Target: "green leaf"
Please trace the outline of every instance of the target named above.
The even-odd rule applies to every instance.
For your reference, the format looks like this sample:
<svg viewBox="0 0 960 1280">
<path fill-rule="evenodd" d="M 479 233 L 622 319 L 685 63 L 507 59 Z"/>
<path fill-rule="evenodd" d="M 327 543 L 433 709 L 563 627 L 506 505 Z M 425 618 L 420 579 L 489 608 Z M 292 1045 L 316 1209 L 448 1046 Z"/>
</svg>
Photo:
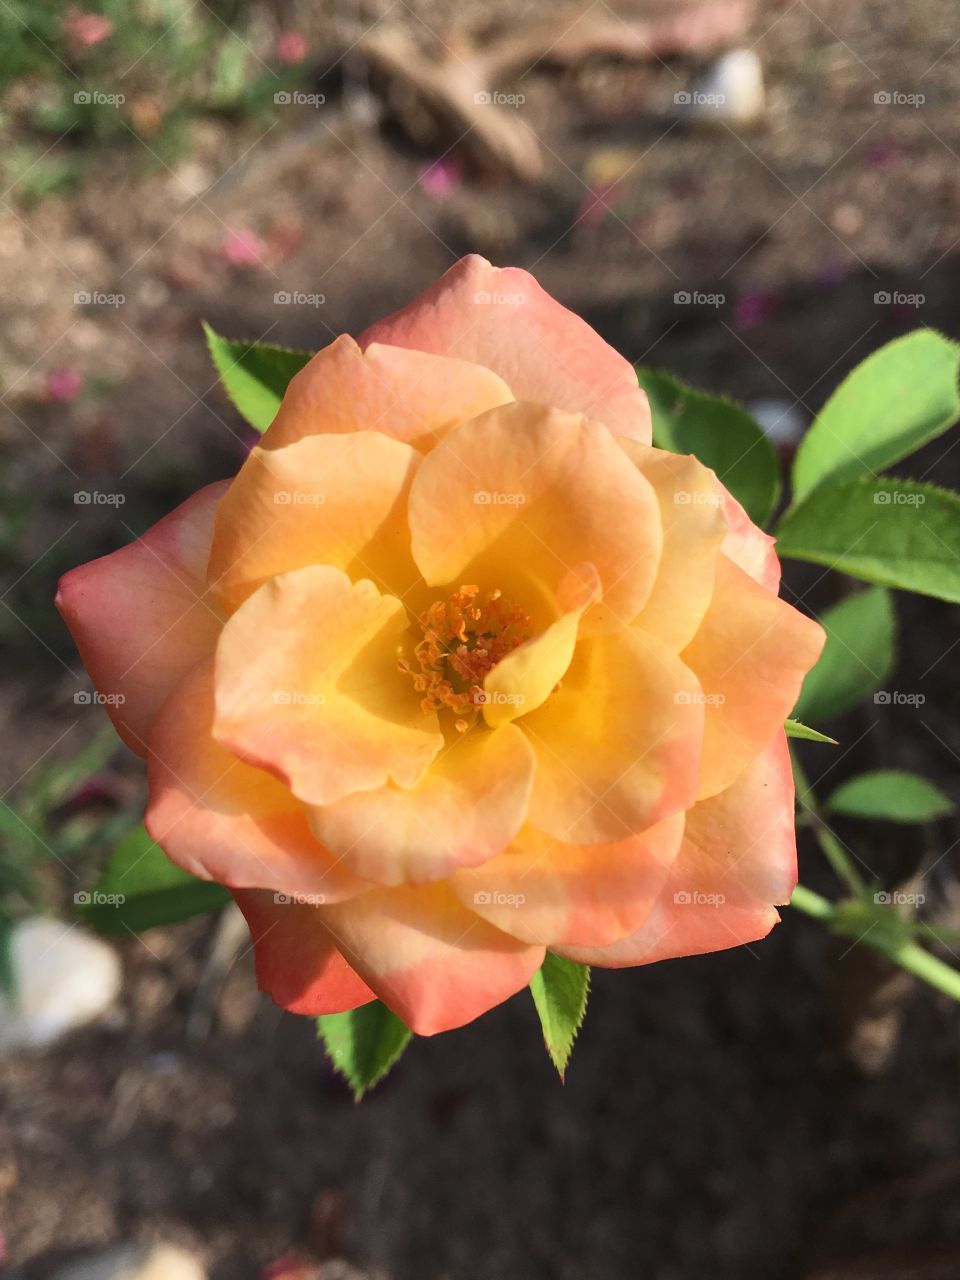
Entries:
<svg viewBox="0 0 960 1280">
<path fill-rule="evenodd" d="M 881 587 L 871 587 L 843 600 L 825 611 L 819 618 L 827 633 L 827 640 L 819 661 L 806 677 L 795 710 L 797 719 L 816 721 L 842 714 L 883 684 L 891 673 L 896 662 L 896 626 L 892 600 L 888 591 Z"/>
<path fill-rule="evenodd" d="M 883 470 L 942 433 L 960 417 L 960 397 L 957 386 L 960 347 L 933 330 L 921 329 L 895 340 L 876 351 L 852 371 L 832 395 L 799 446 L 791 476 L 795 502 L 826 481 L 836 482 Z"/>
<path fill-rule="evenodd" d="M 76 895 L 80 913 L 97 930 L 106 934 L 136 933 L 155 926 L 181 921 L 196 915 L 214 911 L 230 901 L 230 893 L 220 885 L 198 879 L 171 862 L 141 825 L 133 829 L 121 842 L 108 861 L 93 890 Z"/>
<path fill-rule="evenodd" d="M 388 1073 L 412 1038 L 412 1031 L 380 1001 L 374 1001 L 347 1012 L 323 1015 L 317 1018 L 317 1028 L 333 1066 L 348 1082 L 357 1101 Z"/>
<path fill-rule="evenodd" d="M 787 737 L 792 738 L 817 742 L 832 745 L 838 745 L 836 740 L 816 730 L 810 728 L 796 719 L 787 719 L 784 726 Z"/>
<path fill-rule="evenodd" d="M 820 487 L 784 517 L 777 531 L 778 555 L 828 566 L 866 580 L 960 603 L 960 495 L 936 486 L 898 478 L 862 479 Z"/>
<path fill-rule="evenodd" d="M 825 804 L 826 810 L 848 816 L 877 819 L 905 823 L 923 823 L 953 813 L 955 807 L 951 800 L 933 784 L 922 777 L 910 772 L 890 769 L 867 772 L 846 781 L 831 794 Z"/>
<path fill-rule="evenodd" d="M 275 417 L 288 384 L 294 375 L 310 361 L 312 354 L 266 344 L 225 339 L 218 334 L 205 322 L 203 326 L 211 357 L 229 398 L 248 423 L 261 433 L 267 430 Z"/>
<path fill-rule="evenodd" d="M 540 1020 L 547 1050 L 562 1080 L 569 1060 L 574 1042 L 585 1015 L 589 988 L 590 971 L 588 966 L 564 959 L 547 950 L 543 965 L 530 981 L 530 988 Z"/>
<path fill-rule="evenodd" d="M 761 526 L 768 520 L 777 503 L 780 489 L 780 480 L 775 450 L 761 428 L 744 409 L 730 400 L 699 391 L 662 372 L 640 367 L 637 371 L 640 384 L 648 394 L 653 422 L 653 441 L 658 447 L 680 454 L 692 454 L 715 471 L 722 482 L 744 507 L 755 522 Z"/>
</svg>

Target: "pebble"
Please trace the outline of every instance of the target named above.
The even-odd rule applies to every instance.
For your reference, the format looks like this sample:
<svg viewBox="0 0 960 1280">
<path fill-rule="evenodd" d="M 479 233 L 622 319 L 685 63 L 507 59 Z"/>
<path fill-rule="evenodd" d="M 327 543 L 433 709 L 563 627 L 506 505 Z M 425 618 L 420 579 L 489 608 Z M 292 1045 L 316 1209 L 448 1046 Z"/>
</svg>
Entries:
<svg viewBox="0 0 960 1280">
<path fill-rule="evenodd" d="M 39 1049 L 53 1043 L 69 1031 L 101 1017 L 112 1008 L 121 987 L 121 965 L 112 946 L 84 931 L 80 924 L 71 925 L 46 917 L 31 917 L 15 923 L 10 942 L 10 957 L 15 989 L 12 997 L 0 994 L 0 1051 Z"/>
<path fill-rule="evenodd" d="M 753 400 L 747 406 L 748 410 L 770 440 L 774 445 L 792 445 L 798 443 L 807 428 L 807 420 L 797 405 L 786 399 L 770 397 Z"/>
<path fill-rule="evenodd" d="M 688 97 L 691 101 L 682 104 L 686 110 L 703 120 L 713 119 L 742 124 L 754 123 L 761 115 L 765 104 L 765 93 L 762 66 L 756 53 L 749 49 L 736 49 L 724 55 L 709 67 Z"/>
<path fill-rule="evenodd" d="M 206 1271 L 195 1257 L 180 1248 L 169 1245 L 140 1246 L 136 1245 L 120 1245 L 68 1264 L 51 1275 L 50 1280 L 206 1280 Z"/>
</svg>

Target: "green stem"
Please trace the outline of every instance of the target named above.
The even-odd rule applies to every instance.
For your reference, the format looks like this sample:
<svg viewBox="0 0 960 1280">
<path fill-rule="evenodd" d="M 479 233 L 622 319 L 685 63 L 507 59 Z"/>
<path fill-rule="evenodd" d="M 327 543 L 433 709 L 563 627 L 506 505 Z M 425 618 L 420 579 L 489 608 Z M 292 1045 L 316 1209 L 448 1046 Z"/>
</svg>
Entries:
<svg viewBox="0 0 960 1280">
<path fill-rule="evenodd" d="M 879 947 L 892 960 L 903 968 L 954 999 L 960 1002 L 960 972 L 950 966 L 914 942 L 908 942 L 886 948 Z"/>
<path fill-rule="evenodd" d="M 835 911 L 835 905 L 824 897 L 798 883 L 795 888 L 789 905 L 815 918 L 823 920 L 831 920 Z"/>
<path fill-rule="evenodd" d="M 859 942 L 886 956 L 889 960 L 960 1003 L 960 972 L 914 942 L 908 941 L 902 942 L 892 941 L 881 933 L 879 935 L 865 934 Z M 796 885 L 789 905 L 814 918 L 830 924 L 836 913 L 837 905 L 821 895 L 801 885 Z"/>
<path fill-rule="evenodd" d="M 805 810 L 807 821 L 833 870 L 856 897 L 866 890 L 866 885 L 849 854 L 827 824 L 818 807 L 805 774 L 795 752 L 791 752 L 798 804 Z"/>
</svg>

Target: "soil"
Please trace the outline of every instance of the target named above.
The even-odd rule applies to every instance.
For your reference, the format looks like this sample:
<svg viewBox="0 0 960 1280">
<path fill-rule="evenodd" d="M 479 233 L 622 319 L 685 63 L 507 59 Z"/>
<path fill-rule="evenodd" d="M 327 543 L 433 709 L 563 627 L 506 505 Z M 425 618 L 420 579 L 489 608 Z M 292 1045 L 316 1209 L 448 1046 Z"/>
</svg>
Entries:
<svg viewBox="0 0 960 1280">
<path fill-rule="evenodd" d="M 74 706 L 80 664 L 49 603 L 58 571 L 129 540 L 193 488 L 236 470 L 250 435 L 215 384 L 199 331 L 201 317 L 226 334 L 314 349 L 402 304 L 466 250 L 526 267 L 632 360 L 654 363 L 712 391 L 793 401 L 808 420 L 847 370 L 879 344 L 922 323 L 960 334 L 958 59 L 952 10 L 931 0 L 797 0 L 761 6 L 745 39 L 763 59 L 770 103 L 756 127 L 693 128 L 673 120 L 673 95 L 699 73 L 682 60 L 533 68 L 522 80 L 524 118 L 541 140 L 547 170 L 540 184 L 498 183 L 464 172 L 441 198 L 421 181 L 437 150 L 415 147 L 390 119 L 371 119 L 343 67 L 317 79 L 329 101 L 257 127 L 195 124 L 190 155 L 173 168 L 145 171 L 138 152 L 104 157 L 80 192 L 0 217 L 5 417 L 0 422 L 7 491 L 27 500 L 25 526 L 7 567 L 0 701 L 0 791 L 17 784 L 43 752 L 71 754 L 100 727 L 99 710 Z M 371 1280 L 703 1280 L 953 1280 L 960 1274 L 958 1009 L 790 912 L 768 941 L 728 953 L 595 976 L 588 1018 L 564 1086 L 550 1068 L 526 994 L 462 1031 L 414 1044 L 389 1080 L 357 1107 L 324 1062 L 309 1021 L 280 1014 L 254 991 L 248 956 L 230 974 L 208 1036 L 188 1039 L 185 1024 L 212 926 L 194 921 L 120 944 L 128 977 L 118 1017 L 39 1056 L 0 1061 L 0 1223 L 12 1265 L 43 1278 L 62 1254 L 118 1239 L 171 1239 L 197 1249 L 215 1280 L 241 1280 L 289 1249 L 351 1260 Z M 923 707 L 865 707 L 832 725 L 841 749 L 809 748 L 806 765 L 823 787 L 876 764 L 918 769 L 955 794 L 960 741 L 953 679 L 957 610 L 930 600 L 898 601 L 905 638 L 895 687 L 926 694 Z M 954 820 L 920 830 L 851 828 L 842 833 L 888 885 L 921 869 L 943 921 L 958 911 Z M 911 459 L 905 473 L 958 486 L 956 434 Z M 227 231 L 248 228 L 267 243 L 266 266 L 228 267 L 220 252 Z M 786 588 L 816 611 L 846 587 L 791 564 Z M 83 370 L 89 391 L 69 405 L 45 400 L 44 377 L 64 365 Z M 801 844 L 803 880 L 826 893 L 837 891 L 813 846 Z M 324 67 L 343 51 L 337 23 L 318 21 Z M 122 507 L 75 506 L 78 489 L 124 494 Z M 875 93 L 924 93 L 922 107 L 875 104 Z M 719 307 L 675 304 L 680 290 L 724 295 Z M 428 6 L 402 5 L 410 29 L 440 21 Z M 81 290 L 125 296 L 117 307 L 74 304 Z M 324 295 L 320 305 L 274 304 L 282 290 Z M 879 292 L 923 295 L 923 303 L 876 304 Z"/>
</svg>

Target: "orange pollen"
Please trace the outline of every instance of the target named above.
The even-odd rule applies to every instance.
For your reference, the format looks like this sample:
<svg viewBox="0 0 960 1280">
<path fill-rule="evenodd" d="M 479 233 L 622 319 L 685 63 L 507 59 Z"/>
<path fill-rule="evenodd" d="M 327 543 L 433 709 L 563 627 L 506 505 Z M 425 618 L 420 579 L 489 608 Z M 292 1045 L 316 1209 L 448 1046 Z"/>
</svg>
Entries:
<svg viewBox="0 0 960 1280">
<path fill-rule="evenodd" d="M 483 702 L 483 684 L 485 676 L 506 654 L 531 637 L 530 619 L 519 606 L 505 602 L 499 589 L 490 592 L 481 601 L 479 586 L 463 584 L 445 600 L 437 600 L 417 618 L 424 637 L 413 648 L 413 662 L 400 657 L 398 668 L 411 677 L 415 689 L 423 695 L 420 705 L 425 714 L 448 710 L 456 715 L 455 728 L 464 733 L 476 720 Z"/>
</svg>

